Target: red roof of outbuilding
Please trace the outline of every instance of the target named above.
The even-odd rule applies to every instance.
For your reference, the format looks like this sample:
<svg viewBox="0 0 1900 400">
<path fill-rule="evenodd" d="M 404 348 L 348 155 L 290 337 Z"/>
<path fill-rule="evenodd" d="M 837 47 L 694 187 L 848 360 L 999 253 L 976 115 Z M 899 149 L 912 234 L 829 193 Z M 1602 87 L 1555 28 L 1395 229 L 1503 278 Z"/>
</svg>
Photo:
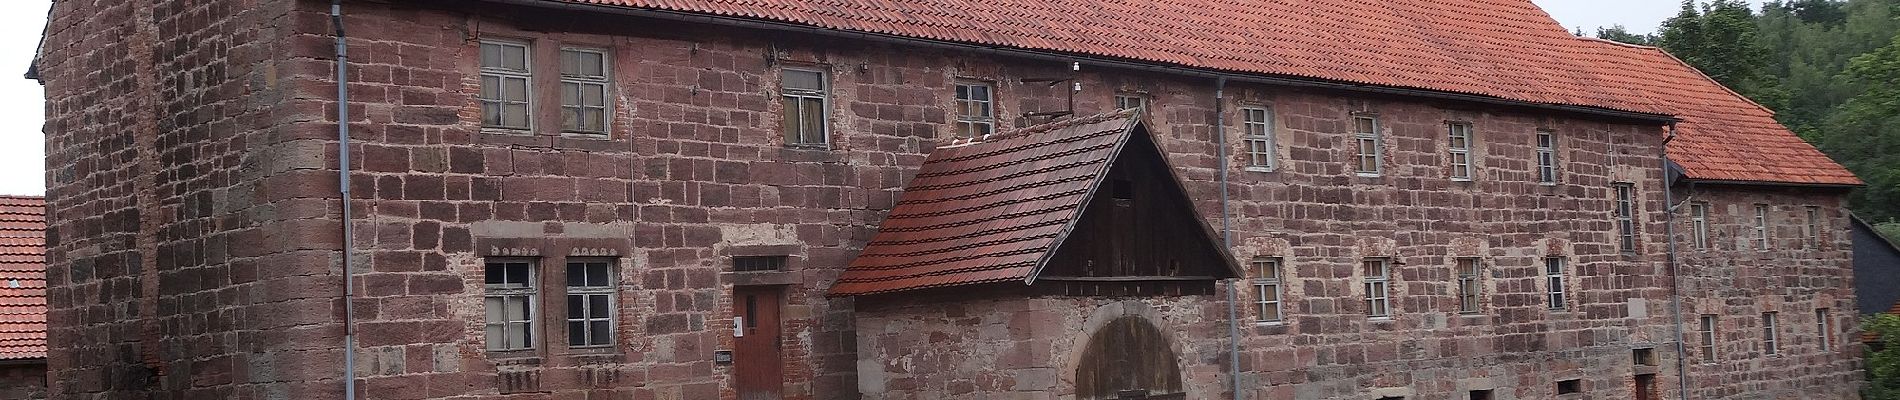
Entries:
<svg viewBox="0 0 1900 400">
<path fill-rule="evenodd" d="M 1104 57 L 1213 70 L 1478 95 L 1509 100 L 1678 116 L 1681 136 L 1669 149 L 1692 179 L 1854 185 L 1861 181 L 1774 121 L 1770 113 L 1658 50 L 1575 37 L 1529 0 L 1403 1 L 1381 0 L 877 0 L 547 0 L 722 16 L 923 39 Z"/>
<path fill-rule="evenodd" d="M 829 291 L 832 296 L 851 296 L 938 287 L 1025 280 L 1042 264 L 1081 213 L 1082 208 L 1136 127 L 1133 112 L 1122 112 L 1032 128 L 979 142 L 938 148 L 931 153 L 877 233 Z"/>
<path fill-rule="evenodd" d="M 45 202 L 41 197 L 0 196 L 0 359 L 42 359 L 46 357 L 45 242 Z"/>
</svg>

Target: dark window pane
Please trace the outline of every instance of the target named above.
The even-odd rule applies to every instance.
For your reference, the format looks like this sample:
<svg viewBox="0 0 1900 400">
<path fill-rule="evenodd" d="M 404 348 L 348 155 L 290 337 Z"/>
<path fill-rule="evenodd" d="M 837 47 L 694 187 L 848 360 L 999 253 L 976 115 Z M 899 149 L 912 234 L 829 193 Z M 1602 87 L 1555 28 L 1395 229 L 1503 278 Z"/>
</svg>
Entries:
<svg viewBox="0 0 1900 400">
<path fill-rule="evenodd" d="M 602 262 L 597 263 L 589 263 L 587 268 L 588 272 L 588 277 L 587 282 L 589 286 L 600 287 L 611 286 L 610 280 L 611 264 Z"/>
<path fill-rule="evenodd" d="M 581 263 L 568 263 L 566 273 L 566 284 L 571 287 L 578 286 L 585 286 L 586 275 L 585 264 Z"/>
<path fill-rule="evenodd" d="M 608 318 L 611 307 L 609 304 L 610 296 L 606 295 L 589 295 L 589 318 Z"/>
<path fill-rule="evenodd" d="M 504 283 L 504 276 L 505 264 L 489 263 L 485 267 L 485 283 L 493 285 Z"/>
<path fill-rule="evenodd" d="M 584 307 L 584 299 L 585 295 L 576 295 L 567 295 L 567 312 L 568 318 L 583 318 L 586 313 Z"/>
<path fill-rule="evenodd" d="M 522 263 L 511 263 L 506 265 L 507 274 L 506 283 L 513 285 L 525 286 L 528 282 L 529 269 L 528 264 Z"/>
<path fill-rule="evenodd" d="M 570 321 L 567 325 L 569 340 L 569 345 L 585 345 L 589 344 L 585 337 L 587 331 L 586 322 L 582 321 Z"/>
<path fill-rule="evenodd" d="M 611 337 L 611 326 L 610 321 L 603 320 L 590 322 L 591 328 L 592 339 L 589 344 L 594 345 L 601 345 L 608 344 Z"/>
</svg>

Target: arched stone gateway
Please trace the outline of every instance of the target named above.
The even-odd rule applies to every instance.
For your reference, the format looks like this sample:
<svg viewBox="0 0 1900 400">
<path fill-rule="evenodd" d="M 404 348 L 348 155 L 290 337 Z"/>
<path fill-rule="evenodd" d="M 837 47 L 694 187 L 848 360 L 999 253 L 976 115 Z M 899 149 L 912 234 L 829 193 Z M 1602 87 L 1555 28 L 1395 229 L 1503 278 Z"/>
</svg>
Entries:
<svg viewBox="0 0 1900 400">
<path fill-rule="evenodd" d="M 1077 398 L 1083 400 L 1185 399 L 1181 373 L 1176 356 L 1163 332 L 1141 316 L 1125 315 L 1106 324 L 1092 334 L 1077 366 L 1075 380 Z"/>
</svg>

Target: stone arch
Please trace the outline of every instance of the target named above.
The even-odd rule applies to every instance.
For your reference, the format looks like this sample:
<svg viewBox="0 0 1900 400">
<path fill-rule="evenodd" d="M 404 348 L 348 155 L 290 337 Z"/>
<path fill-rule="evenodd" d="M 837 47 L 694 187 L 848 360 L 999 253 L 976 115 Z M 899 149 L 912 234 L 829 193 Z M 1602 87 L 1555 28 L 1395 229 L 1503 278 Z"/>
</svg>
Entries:
<svg viewBox="0 0 1900 400">
<path fill-rule="evenodd" d="M 1085 325 L 1089 335 L 1078 349 L 1073 368 L 1076 400 L 1139 398 L 1167 399 L 1179 398 L 1185 391 L 1179 357 L 1170 336 L 1153 322 L 1154 311 L 1141 302 L 1124 302 L 1108 304 L 1094 312 Z"/>
</svg>

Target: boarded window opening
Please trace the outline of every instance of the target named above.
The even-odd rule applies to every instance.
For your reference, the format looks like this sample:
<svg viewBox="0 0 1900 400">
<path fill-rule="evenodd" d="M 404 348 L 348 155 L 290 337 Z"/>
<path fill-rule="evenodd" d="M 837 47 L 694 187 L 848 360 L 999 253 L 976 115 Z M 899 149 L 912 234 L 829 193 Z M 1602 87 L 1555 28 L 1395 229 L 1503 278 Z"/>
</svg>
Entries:
<svg viewBox="0 0 1900 400">
<path fill-rule="evenodd" d="M 733 272 L 749 272 L 782 271 L 789 256 L 742 256 L 733 258 Z"/>
</svg>

